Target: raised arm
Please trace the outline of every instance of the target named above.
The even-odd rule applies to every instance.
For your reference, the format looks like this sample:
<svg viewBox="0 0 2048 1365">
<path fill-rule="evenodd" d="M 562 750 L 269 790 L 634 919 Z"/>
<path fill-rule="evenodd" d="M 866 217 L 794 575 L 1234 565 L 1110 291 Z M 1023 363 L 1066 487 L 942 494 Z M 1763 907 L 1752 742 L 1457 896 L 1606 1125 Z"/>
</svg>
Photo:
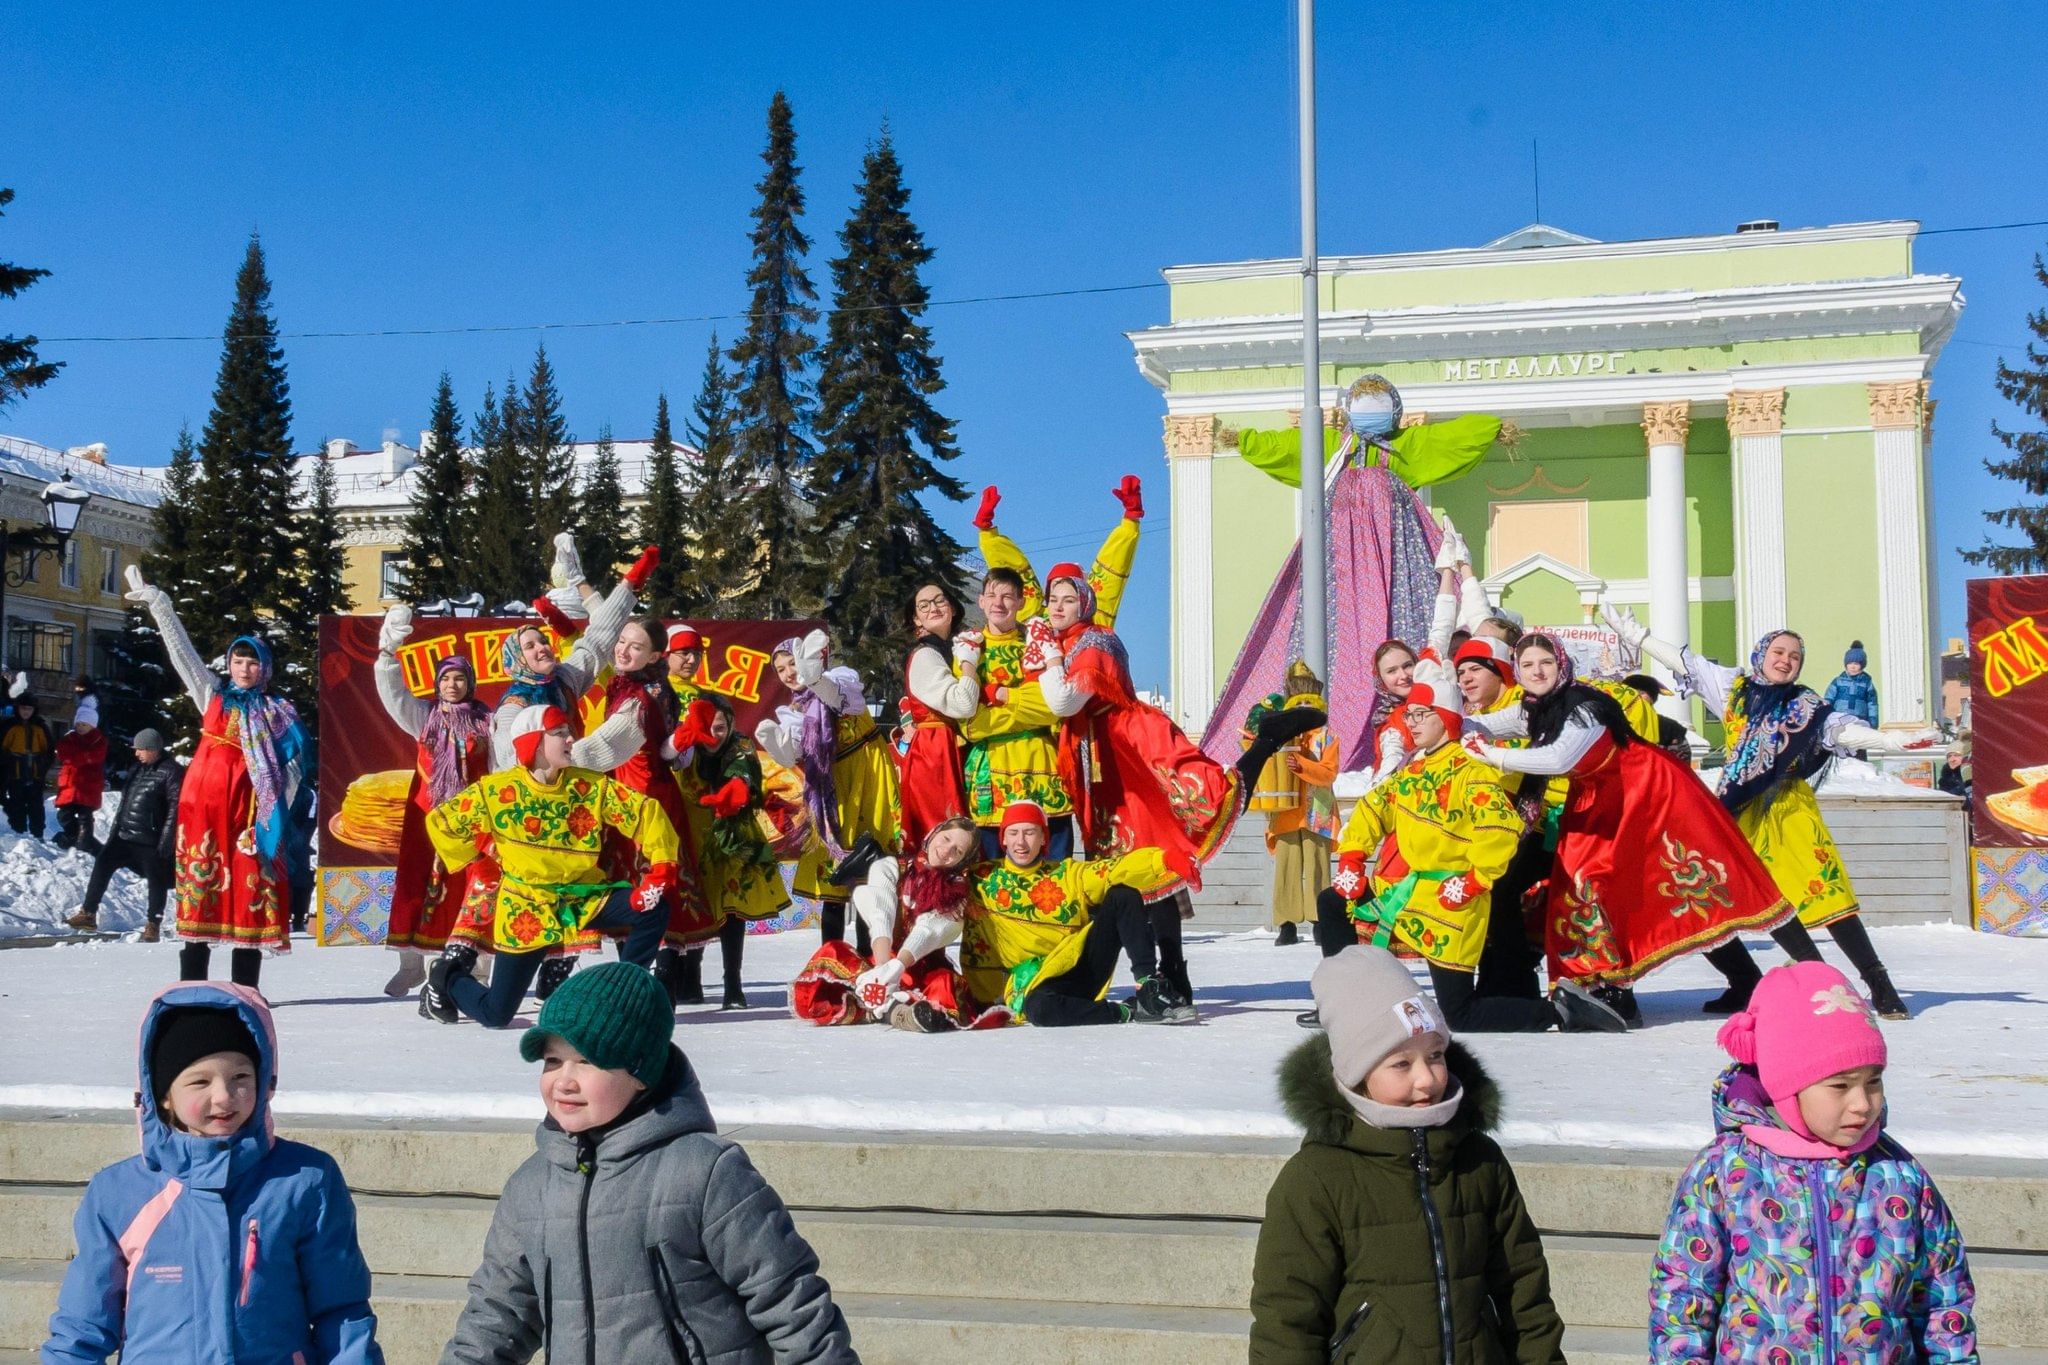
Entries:
<svg viewBox="0 0 2048 1365">
<path fill-rule="evenodd" d="M 1935 749 L 1943 738 L 1941 731 L 1932 727 L 1914 731 L 1882 731 L 1864 724 L 1859 717 L 1846 713 L 1830 713 L 1825 724 L 1822 743 L 1837 752 L 1874 751 L 1901 754 Z"/>
<path fill-rule="evenodd" d="M 984 490 L 974 523 L 978 532 L 978 547 L 987 569 L 1006 568 L 1018 573 L 1025 587 L 1018 612 L 1019 619 L 1026 619 L 1039 613 L 1043 605 L 1043 591 L 1027 557 L 1018 545 L 995 527 L 995 509 L 1000 500 L 999 491 L 992 485 Z"/>
<path fill-rule="evenodd" d="M 1128 580 L 1134 565 L 1144 513 L 1140 480 L 1134 475 L 1126 475 L 1113 493 L 1123 508 L 1123 517 L 1110 532 L 1097 553 L 1089 575 L 1090 585 L 1096 594 L 1095 622 L 1106 629 L 1113 629 Z"/>
<path fill-rule="evenodd" d="M 402 603 L 394 606 L 387 612 L 379 634 L 378 653 L 373 670 L 379 697 L 394 723 L 409 737 L 418 738 L 432 712 L 432 704 L 413 695 L 405 681 L 403 668 L 395 656 L 395 651 L 412 634 L 412 608 Z"/>
<path fill-rule="evenodd" d="M 221 687 L 219 678 L 209 669 L 193 645 L 166 593 L 145 581 L 138 566 L 131 565 L 125 570 L 130 587 L 125 599 L 143 605 L 150 613 L 163 641 L 168 658 L 183 683 L 196 709 L 203 715 Z"/>
<path fill-rule="evenodd" d="M 1626 644 L 1655 660 L 1669 671 L 1682 693 L 1698 696 L 1717 718 L 1725 715 L 1729 694 L 1739 672 L 1652 635 L 1629 608 L 1616 608 L 1603 597 L 1600 608 L 1604 621 Z"/>
</svg>

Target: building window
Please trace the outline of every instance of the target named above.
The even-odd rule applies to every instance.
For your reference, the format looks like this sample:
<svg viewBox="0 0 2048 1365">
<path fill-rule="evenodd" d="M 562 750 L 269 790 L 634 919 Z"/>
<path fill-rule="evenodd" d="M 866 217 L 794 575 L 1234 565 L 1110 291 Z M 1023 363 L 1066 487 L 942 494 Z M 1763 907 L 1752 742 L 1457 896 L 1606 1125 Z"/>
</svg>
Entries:
<svg viewBox="0 0 2048 1365">
<path fill-rule="evenodd" d="M 102 566 L 100 590 L 103 595 L 114 596 L 122 595 L 120 552 L 118 547 L 107 546 L 101 548 Z"/>
<path fill-rule="evenodd" d="M 1543 553 L 1582 572 L 1589 572 L 1590 554 L 1589 529 L 1589 503 L 1584 500 L 1494 502 L 1489 509 L 1488 573 L 1500 573 L 1536 553 Z"/>
<path fill-rule="evenodd" d="M 407 588 L 406 561 L 401 553 L 393 551 L 382 551 L 380 558 L 380 595 L 387 600 L 394 600 L 403 596 Z"/>
<path fill-rule="evenodd" d="M 79 543 L 74 539 L 65 541 L 60 560 L 60 586 L 70 589 L 77 589 L 79 585 Z"/>
<path fill-rule="evenodd" d="M 7 640 L 7 670 L 12 674 L 27 669 L 54 673 L 68 677 L 74 674 L 74 629 L 70 626 L 39 622 L 16 620 L 10 624 Z"/>
<path fill-rule="evenodd" d="M 115 677 L 121 671 L 118 650 L 122 634 L 116 631 L 96 630 L 91 635 L 91 672 L 93 677 L 105 679 Z"/>
</svg>

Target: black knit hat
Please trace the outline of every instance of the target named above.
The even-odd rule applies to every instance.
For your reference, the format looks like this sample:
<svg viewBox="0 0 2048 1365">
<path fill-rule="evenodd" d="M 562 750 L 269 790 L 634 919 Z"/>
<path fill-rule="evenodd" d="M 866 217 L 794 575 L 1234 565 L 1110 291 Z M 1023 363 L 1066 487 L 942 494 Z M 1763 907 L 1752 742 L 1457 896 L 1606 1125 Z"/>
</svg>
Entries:
<svg viewBox="0 0 2048 1365">
<path fill-rule="evenodd" d="M 223 1051 L 249 1056 L 253 1067 L 261 1068 L 261 1055 L 254 1037 L 235 1009 L 209 1006 L 173 1006 L 162 1011 L 153 1033 L 148 1068 L 154 1106 L 161 1107 L 169 1088 L 182 1071 L 200 1059 Z"/>
</svg>

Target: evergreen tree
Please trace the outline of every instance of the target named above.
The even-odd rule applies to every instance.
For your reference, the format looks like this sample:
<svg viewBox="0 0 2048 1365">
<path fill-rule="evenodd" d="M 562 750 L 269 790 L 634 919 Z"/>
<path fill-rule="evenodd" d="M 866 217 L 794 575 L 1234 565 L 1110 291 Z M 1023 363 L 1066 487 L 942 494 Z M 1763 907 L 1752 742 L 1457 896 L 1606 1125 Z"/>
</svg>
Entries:
<svg viewBox="0 0 2048 1365">
<path fill-rule="evenodd" d="M 472 422 L 471 439 L 478 463 L 475 491 L 470 506 L 471 545 L 467 584 L 485 596 L 487 613 L 509 602 L 524 602 L 545 585 L 541 579 L 526 468 L 512 433 L 518 419 L 518 402 L 509 385 L 502 401 L 489 386 Z"/>
<path fill-rule="evenodd" d="M 855 207 L 840 235 L 844 253 L 831 263 L 836 298 L 820 355 L 819 410 L 820 454 L 812 470 L 817 501 L 817 532 L 826 557 L 824 585 L 841 652 L 869 678 L 896 678 L 902 645 L 901 614 L 920 584 L 937 580 L 964 594 L 960 544 L 942 529 L 919 499 L 928 492 L 958 502 L 966 488 L 940 466 L 959 457 L 953 425 L 932 403 L 944 385 L 923 319 L 930 297 L 919 273 L 933 255 L 908 213 L 909 193 L 887 129 L 866 155 Z"/>
<path fill-rule="evenodd" d="M 583 486 L 578 518 L 583 528 L 578 540 L 586 572 L 594 576 L 593 586 L 606 591 L 633 554 L 617 455 L 608 423 L 601 428 L 598 443 Z"/>
<path fill-rule="evenodd" d="M 1984 461 L 1990 473 L 2019 484 L 2032 502 L 1983 512 L 1988 522 L 2020 533 L 2023 545 L 1996 545 L 1987 535 L 1980 549 L 1960 552 L 1969 563 L 1987 566 L 1998 575 L 2038 573 L 2048 566 L 2048 504 L 2041 501 L 2048 496 L 2048 430 L 2007 430 L 1993 423 L 1992 434 L 2010 453 L 2009 459 Z M 2048 307 L 2030 312 L 2026 321 L 2034 340 L 2026 346 L 2024 367 L 2009 366 L 2000 358 L 1994 384 L 2002 396 L 2037 421 L 2048 420 Z M 2048 270 L 2039 254 L 2033 259 L 2036 281 L 2048 288 Z"/>
<path fill-rule="evenodd" d="M 123 736 L 149 725 L 183 737 L 195 734 L 199 720 L 167 660 L 153 617 L 139 604 L 129 604 L 126 626 L 113 648 L 114 676 L 100 681 L 104 693 L 116 704 Z M 190 517 L 197 473 L 195 441 L 188 425 L 182 427 L 163 480 L 161 500 L 155 510 L 153 548 L 142 557 L 141 567 L 146 580 L 168 593 L 183 620 L 194 624 Z M 181 738 L 177 747 L 189 752 L 190 743 Z"/>
<path fill-rule="evenodd" d="M 684 580 L 684 595 L 697 609 L 709 613 L 745 581 L 753 566 L 754 542 L 742 521 L 751 492 L 750 473 L 736 450 L 735 380 L 726 368 L 714 334 L 686 433 L 697 453 L 690 495 L 684 510 L 684 536 L 694 548 L 689 573 Z"/>
<path fill-rule="evenodd" d="M 806 329 L 817 322 L 816 292 L 801 263 L 810 246 L 798 223 L 804 209 L 790 105 L 780 90 L 771 102 L 759 202 L 754 210 L 748 327 L 729 353 L 738 372 L 736 450 L 748 493 L 739 518 L 755 541 L 740 605 L 757 616 L 776 617 L 800 616 L 817 607 L 816 570 L 808 550 L 807 469 L 811 459 L 812 400 L 806 375 L 816 342 Z"/>
<path fill-rule="evenodd" d="M 468 546 L 466 503 L 467 470 L 461 435 L 461 421 L 448 372 L 442 372 L 431 409 L 428 429 L 413 475 L 413 492 L 400 546 L 406 564 L 407 599 L 416 602 L 459 596 L 470 590 L 466 583 Z"/>
<path fill-rule="evenodd" d="M 0 411 L 30 389 L 42 386 L 54 378 L 62 363 L 42 362 L 37 351 L 38 339 L 34 335 L 22 336 L 0 335 Z M 13 298 L 50 273 L 44 269 L 19 266 L 0 260 L 0 300 Z M 14 199 L 14 190 L 0 187 L 0 211 Z"/>
<path fill-rule="evenodd" d="M 684 532 L 686 509 L 676 448 L 673 439 L 668 401 L 664 391 L 658 397 L 638 524 L 640 544 L 660 546 L 661 556 L 642 596 L 654 612 L 674 616 L 702 610 L 702 599 L 685 591 L 684 585 L 692 580 L 691 568 L 702 545 L 687 543 Z"/>
<path fill-rule="evenodd" d="M 193 572 L 193 627 L 234 632 L 257 628 L 260 618 L 281 608 L 297 568 L 297 548 L 290 531 L 296 520 L 296 486 L 291 448 L 289 387 L 269 303 L 270 287 L 260 240 L 252 233 L 237 279 L 235 301 L 228 319 L 211 412 L 200 438 L 198 476 L 193 489 L 189 542 Z"/>
<path fill-rule="evenodd" d="M 535 518 L 531 524 L 539 543 L 550 546 L 557 532 L 578 530 L 573 437 L 568 433 L 553 370 L 543 344 L 537 348 L 523 397 L 516 406 L 517 420 L 510 422 L 513 438 L 528 471 L 530 504 Z M 589 567 L 596 568 L 596 561 L 588 561 Z"/>
<path fill-rule="evenodd" d="M 312 457 L 301 506 L 293 519 L 300 554 L 277 615 L 289 649 L 281 660 L 287 680 L 284 687 L 310 726 L 318 724 L 317 642 L 321 615 L 349 613 L 353 604 L 344 577 L 345 557 L 338 514 L 336 477 L 324 449 Z"/>
</svg>

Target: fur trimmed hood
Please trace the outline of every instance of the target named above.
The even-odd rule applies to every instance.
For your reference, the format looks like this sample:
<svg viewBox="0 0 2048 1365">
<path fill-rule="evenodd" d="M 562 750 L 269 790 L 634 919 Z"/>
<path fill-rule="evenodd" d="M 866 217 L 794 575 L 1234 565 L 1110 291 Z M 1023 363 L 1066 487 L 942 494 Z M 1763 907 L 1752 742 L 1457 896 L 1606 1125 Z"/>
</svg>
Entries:
<svg viewBox="0 0 2048 1365">
<path fill-rule="evenodd" d="M 1277 1089 L 1287 1115 L 1304 1129 L 1308 1141 L 1331 1146 L 1359 1146 L 1353 1127 L 1366 1134 L 1377 1132 L 1359 1118 L 1342 1094 L 1334 1075 L 1329 1039 L 1319 1031 L 1290 1051 L 1283 1059 L 1277 1073 Z M 1463 1101 L 1445 1130 L 1461 1135 L 1469 1131 L 1491 1133 L 1500 1122 L 1502 1101 L 1498 1085 L 1473 1053 L 1455 1040 L 1447 1046 L 1447 1068 L 1463 1089 Z"/>
</svg>

